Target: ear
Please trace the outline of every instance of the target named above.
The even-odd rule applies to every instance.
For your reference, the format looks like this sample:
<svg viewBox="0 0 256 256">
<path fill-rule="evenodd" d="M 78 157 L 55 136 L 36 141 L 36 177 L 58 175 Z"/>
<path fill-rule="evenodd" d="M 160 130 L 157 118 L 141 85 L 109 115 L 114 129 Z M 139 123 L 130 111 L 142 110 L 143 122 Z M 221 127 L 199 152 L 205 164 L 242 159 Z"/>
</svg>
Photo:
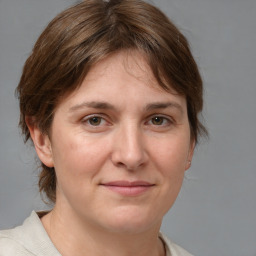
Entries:
<svg viewBox="0 0 256 256">
<path fill-rule="evenodd" d="M 27 116 L 25 120 L 26 120 L 26 123 L 30 132 L 30 135 L 33 141 L 35 149 L 40 160 L 48 167 L 54 167 L 52 151 L 51 142 L 48 135 L 42 133 L 41 131 L 33 121 L 33 117 L 29 117 Z"/>
<path fill-rule="evenodd" d="M 187 161 L 185 168 L 185 170 L 188 170 L 190 168 L 194 152 L 195 146 L 195 140 L 194 140 L 192 141 L 191 141 L 188 154 Z"/>
</svg>

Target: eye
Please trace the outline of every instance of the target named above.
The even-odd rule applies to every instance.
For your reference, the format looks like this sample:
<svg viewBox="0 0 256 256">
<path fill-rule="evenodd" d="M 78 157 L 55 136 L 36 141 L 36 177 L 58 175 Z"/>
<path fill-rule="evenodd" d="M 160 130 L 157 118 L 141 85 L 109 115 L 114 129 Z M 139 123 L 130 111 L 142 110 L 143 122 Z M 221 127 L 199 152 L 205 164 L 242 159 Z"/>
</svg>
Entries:
<svg viewBox="0 0 256 256">
<path fill-rule="evenodd" d="M 88 123 L 93 126 L 99 126 L 102 122 L 102 118 L 98 116 L 93 116 L 95 117 L 92 117 L 88 119 Z"/>
<path fill-rule="evenodd" d="M 87 117 L 83 118 L 82 122 L 85 126 L 90 127 L 96 127 L 94 128 L 99 127 L 105 126 L 107 125 L 107 121 L 102 117 L 97 115 L 91 115 L 89 116 L 85 116 Z"/>
<path fill-rule="evenodd" d="M 149 121 L 149 123 L 155 126 L 167 126 L 173 122 L 169 119 L 165 117 L 161 116 L 153 116 Z"/>
<path fill-rule="evenodd" d="M 157 125 L 162 125 L 164 121 L 165 121 L 163 117 L 157 116 L 153 117 L 151 120 L 152 124 Z"/>
</svg>

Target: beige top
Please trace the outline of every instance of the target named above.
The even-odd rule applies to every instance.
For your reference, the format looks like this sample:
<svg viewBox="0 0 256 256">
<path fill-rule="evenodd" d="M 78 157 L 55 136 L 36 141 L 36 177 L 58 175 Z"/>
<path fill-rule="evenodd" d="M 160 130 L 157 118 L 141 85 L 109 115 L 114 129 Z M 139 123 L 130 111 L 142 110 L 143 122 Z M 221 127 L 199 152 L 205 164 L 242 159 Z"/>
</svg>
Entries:
<svg viewBox="0 0 256 256">
<path fill-rule="evenodd" d="M 55 247 L 50 239 L 39 218 L 36 212 L 33 211 L 30 216 L 24 221 L 23 225 L 17 227 L 13 229 L 0 231 L 0 256 L 62 256 Z M 165 244 L 166 252 L 166 256 L 193 256 L 180 247 L 169 240 L 162 234 L 160 234 L 160 238 L 162 239 Z"/>
</svg>

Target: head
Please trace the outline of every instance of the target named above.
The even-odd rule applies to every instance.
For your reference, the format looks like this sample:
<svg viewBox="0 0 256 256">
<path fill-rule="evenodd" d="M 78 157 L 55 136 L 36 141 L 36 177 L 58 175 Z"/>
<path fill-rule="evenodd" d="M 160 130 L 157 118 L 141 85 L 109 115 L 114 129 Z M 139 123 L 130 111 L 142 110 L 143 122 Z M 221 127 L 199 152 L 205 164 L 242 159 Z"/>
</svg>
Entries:
<svg viewBox="0 0 256 256">
<path fill-rule="evenodd" d="M 191 139 L 196 143 L 199 137 L 205 130 L 198 117 L 202 109 L 203 104 L 202 93 L 202 80 L 186 39 L 170 20 L 158 8 L 139 0 L 112 0 L 108 1 L 98 0 L 86 0 L 64 11 L 51 21 L 36 42 L 32 52 L 25 64 L 20 82 L 16 90 L 20 101 L 20 126 L 25 137 L 25 141 L 31 139 L 28 125 L 36 125 L 42 133 L 51 137 L 51 127 L 57 106 L 66 98 L 78 89 L 92 67 L 104 59 L 116 53 L 123 51 L 130 52 L 137 51 L 143 55 L 159 86 L 166 91 L 184 96 L 187 106 L 187 112 L 190 128 Z M 54 167 L 48 167 L 43 162 L 39 182 L 40 191 L 45 193 L 50 201 L 56 202 L 56 177 Z"/>
</svg>

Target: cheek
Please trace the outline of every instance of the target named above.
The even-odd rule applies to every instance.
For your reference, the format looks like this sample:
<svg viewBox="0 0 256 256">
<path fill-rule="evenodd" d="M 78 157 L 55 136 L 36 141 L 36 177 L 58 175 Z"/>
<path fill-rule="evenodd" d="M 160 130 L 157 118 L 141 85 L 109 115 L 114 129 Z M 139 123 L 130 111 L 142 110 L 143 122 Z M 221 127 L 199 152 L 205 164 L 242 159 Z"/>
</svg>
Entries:
<svg viewBox="0 0 256 256">
<path fill-rule="evenodd" d="M 185 134 L 185 139 L 181 138 L 176 138 L 175 136 L 165 137 L 167 138 L 161 140 L 155 141 L 154 146 L 151 147 L 151 152 L 150 154 L 152 159 L 154 159 L 153 162 L 158 165 L 158 169 L 162 170 L 167 175 L 172 175 L 179 174 L 185 171 L 189 150 L 189 138 L 186 139 L 186 135 Z"/>
<path fill-rule="evenodd" d="M 157 172 L 159 179 L 159 186 L 160 188 L 158 196 L 158 200 L 155 200 L 155 208 L 161 209 L 161 213 L 164 215 L 167 213 L 174 203 L 181 189 L 184 177 L 185 169 L 185 162 L 187 154 L 187 148 L 179 143 L 174 143 L 174 141 L 171 143 L 166 143 L 162 144 L 160 149 L 160 144 L 158 149 L 155 148 L 152 158 L 154 157 L 153 162 L 155 168 L 154 168 Z"/>
<path fill-rule="evenodd" d="M 92 184 L 97 184 L 97 175 L 100 171 L 105 161 L 104 149 L 102 151 L 103 145 L 97 146 L 97 143 L 90 142 L 90 140 L 71 140 L 73 139 L 68 140 L 66 139 L 61 141 L 61 143 L 56 143 L 54 148 L 53 148 L 56 153 L 54 157 L 55 170 L 57 178 L 57 187 L 58 199 L 62 201 L 64 197 L 70 202 L 79 204 L 81 200 L 87 202 L 88 199 L 86 195 L 93 195 L 94 193 Z M 93 198 L 90 198 L 91 201 Z"/>
<path fill-rule="evenodd" d="M 85 175 L 89 175 L 93 176 L 97 173 L 104 162 L 107 154 L 107 143 L 103 140 L 97 140 L 87 137 L 83 136 L 82 134 L 78 134 L 70 135 L 67 133 L 63 136 L 60 132 L 58 138 L 53 145 L 54 164 L 57 176 L 60 175 L 68 179 L 72 178 L 72 180 L 81 176 Z"/>
</svg>

